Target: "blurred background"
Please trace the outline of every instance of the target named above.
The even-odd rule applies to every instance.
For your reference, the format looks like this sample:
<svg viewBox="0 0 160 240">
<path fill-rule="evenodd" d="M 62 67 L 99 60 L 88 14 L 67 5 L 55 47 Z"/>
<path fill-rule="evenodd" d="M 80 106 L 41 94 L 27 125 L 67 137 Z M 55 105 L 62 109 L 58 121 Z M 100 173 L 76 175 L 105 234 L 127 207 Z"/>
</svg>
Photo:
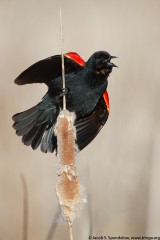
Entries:
<svg viewBox="0 0 160 240">
<path fill-rule="evenodd" d="M 95 140 L 84 150 L 78 156 L 77 165 L 81 183 L 85 186 L 88 201 L 81 214 L 80 218 L 76 219 L 74 226 L 75 240 L 88 239 L 88 235 L 101 236 L 160 236 L 160 111 L 160 0 L 83 0 L 79 1 L 71 0 L 64 1 L 54 0 L 0 0 L 0 27 L 1 31 L 0 44 L 0 156 L 0 240 L 36 240 L 69 239 L 66 225 L 57 222 L 60 214 L 55 189 L 57 179 L 56 170 L 57 161 L 55 155 L 41 153 L 39 149 L 35 151 L 23 145 L 20 138 L 16 136 L 12 126 L 12 115 L 27 109 L 31 107 L 41 100 L 47 89 L 45 85 L 37 84 L 22 86 L 17 86 L 12 82 L 22 71 L 38 60 L 60 53 L 60 32 L 59 7 L 62 7 L 64 35 L 64 52 L 77 51 L 86 61 L 92 53 L 99 50 L 104 50 L 118 57 L 113 62 L 120 67 L 115 69 L 110 76 L 108 89 L 110 97 L 111 112 L 107 123 Z"/>
</svg>

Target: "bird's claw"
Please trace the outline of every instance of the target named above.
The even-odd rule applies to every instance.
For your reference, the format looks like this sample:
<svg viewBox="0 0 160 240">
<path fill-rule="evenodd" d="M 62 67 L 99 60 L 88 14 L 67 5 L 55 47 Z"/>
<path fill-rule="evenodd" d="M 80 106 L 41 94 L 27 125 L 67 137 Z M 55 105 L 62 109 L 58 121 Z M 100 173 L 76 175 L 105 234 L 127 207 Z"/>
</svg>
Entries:
<svg viewBox="0 0 160 240">
<path fill-rule="evenodd" d="M 68 88 L 62 88 L 62 92 L 61 92 L 60 96 L 64 96 L 69 92 Z"/>
</svg>

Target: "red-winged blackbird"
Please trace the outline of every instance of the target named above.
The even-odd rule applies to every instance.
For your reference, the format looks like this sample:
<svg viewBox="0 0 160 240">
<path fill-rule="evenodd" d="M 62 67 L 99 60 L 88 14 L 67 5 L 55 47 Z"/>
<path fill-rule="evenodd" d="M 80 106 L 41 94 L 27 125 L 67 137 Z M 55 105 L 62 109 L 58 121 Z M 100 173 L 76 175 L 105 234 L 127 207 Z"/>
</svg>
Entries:
<svg viewBox="0 0 160 240">
<path fill-rule="evenodd" d="M 77 132 L 77 142 L 79 150 L 81 150 L 89 144 L 96 136 L 107 120 L 109 113 L 109 99 L 107 91 L 106 91 L 108 83 L 107 78 L 111 72 L 113 67 L 117 66 L 110 62 L 110 60 L 115 57 L 104 51 L 98 51 L 93 54 L 86 63 L 77 53 L 70 52 L 64 55 L 66 88 L 66 95 L 67 109 L 72 112 L 76 112 L 76 117 L 75 124 Z M 58 115 L 63 105 L 63 94 L 62 84 L 61 55 L 56 55 L 40 61 L 32 65 L 18 76 L 15 80 L 16 84 L 21 85 L 35 83 L 45 83 L 48 87 L 48 91 L 39 104 L 23 112 L 14 115 L 13 118 L 14 122 L 13 126 L 18 136 L 22 136 L 22 141 L 26 146 L 31 145 L 32 149 L 37 149 L 40 144 L 41 146 L 41 152 L 53 152 L 57 147 L 57 140 L 54 134 L 54 127 Z"/>
</svg>

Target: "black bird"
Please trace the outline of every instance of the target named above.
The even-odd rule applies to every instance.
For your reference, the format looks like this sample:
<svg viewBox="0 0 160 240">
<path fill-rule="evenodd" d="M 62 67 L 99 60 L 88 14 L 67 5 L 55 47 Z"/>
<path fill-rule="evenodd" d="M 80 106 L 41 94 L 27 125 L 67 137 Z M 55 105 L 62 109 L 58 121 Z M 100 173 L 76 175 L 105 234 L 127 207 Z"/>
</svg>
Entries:
<svg viewBox="0 0 160 240">
<path fill-rule="evenodd" d="M 31 145 L 32 149 L 37 149 L 40 144 L 41 147 L 41 152 L 52 152 L 57 149 L 57 140 L 54 134 L 54 125 L 55 127 L 57 117 L 61 110 L 63 105 L 63 94 L 66 94 L 67 110 L 75 112 L 76 116 L 75 124 L 77 132 L 77 144 L 80 151 L 93 140 L 104 125 L 108 118 L 109 112 L 109 99 L 107 91 L 108 79 L 107 79 L 112 70 L 112 68 L 117 66 L 110 62 L 115 57 L 104 51 L 98 51 L 93 54 L 86 63 L 76 52 L 69 52 L 64 55 L 66 88 L 64 93 L 62 86 L 61 55 L 55 55 L 35 63 L 19 75 L 15 80 L 16 84 L 21 85 L 35 83 L 45 83 L 48 87 L 48 91 L 39 104 L 23 112 L 15 114 L 13 118 L 14 123 L 13 126 L 18 136 L 22 136 L 22 142 L 27 146 Z"/>
</svg>

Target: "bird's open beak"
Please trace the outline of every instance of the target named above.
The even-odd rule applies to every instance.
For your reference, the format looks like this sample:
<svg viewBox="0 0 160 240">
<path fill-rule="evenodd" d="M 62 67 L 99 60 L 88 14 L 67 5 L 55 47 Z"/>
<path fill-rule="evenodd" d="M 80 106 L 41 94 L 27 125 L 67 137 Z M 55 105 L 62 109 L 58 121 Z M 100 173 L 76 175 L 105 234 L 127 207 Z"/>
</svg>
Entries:
<svg viewBox="0 0 160 240">
<path fill-rule="evenodd" d="M 113 63 L 110 63 L 110 66 L 113 67 L 119 67 Z M 118 58 L 117 56 L 111 56 L 111 59 Z M 108 63 L 108 65 L 109 65 L 109 64 Z"/>
<path fill-rule="evenodd" d="M 108 63 L 107 65 L 111 67 L 119 67 L 113 63 Z"/>
</svg>

